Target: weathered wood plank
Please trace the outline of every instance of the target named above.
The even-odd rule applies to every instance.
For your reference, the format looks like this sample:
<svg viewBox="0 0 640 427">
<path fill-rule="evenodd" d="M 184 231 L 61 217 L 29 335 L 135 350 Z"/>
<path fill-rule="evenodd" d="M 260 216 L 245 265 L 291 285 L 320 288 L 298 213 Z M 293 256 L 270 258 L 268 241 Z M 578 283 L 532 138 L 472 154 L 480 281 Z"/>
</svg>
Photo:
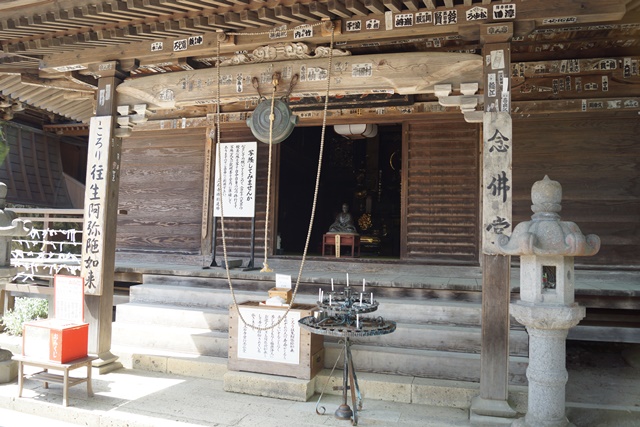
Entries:
<svg viewBox="0 0 640 427">
<path fill-rule="evenodd" d="M 402 94 L 432 93 L 436 84 L 447 83 L 457 87 L 461 83 L 480 80 L 482 61 L 479 56 L 471 54 L 422 52 L 423 53 L 366 55 L 345 59 L 331 71 L 331 95 L 341 95 L 388 92 Z M 328 63 L 327 58 L 288 61 L 279 67 L 277 62 L 259 63 L 221 68 L 221 89 L 220 98 L 222 102 L 233 102 L 243 99 L 259 99 L 258 92 L 251 85 L 252 77 L 269 76 L 280 69 L 284 70 L 280 90 L 284 94 L 288 89 L 293 74 L 300 75 L 300 81 L 292 88 L 291 97 L 324 96 L 327 87 L 325 74 Z M 173 108 L 181 106 L 215 103 L 217 96 L 217 87 L 209 69 L 150 76 L 142 79 L 129 80 L 118 86 L 121 102 L 133 104 L 141 101 L 163 108 Z"/>
<path fill-rule="evenodd" d="M 640 215 L 640 189 L 637 185 L 637 160 L 640 156 L 640 148 L 637 143 L 637 136 L 640 131 L 640 121 L 617 118 L 603 119 L 591 114 L 582 117 L 575 117 L 565 120 L 514 120 L 514 138 L 519 142 L 514 152 L 514 219 L 521 221 L 528 220 L 531 215 L 530 189 L 532 184 L 546 174 L 563 185 L 563 198 L 561 216 L 563 220 L 576 222 L 583 232 L 597 234 L 603 241 L 601 252 L 588 259 L 576 259 L 576 263 L 594 265 L 638 265 L 638 254 L 640 247 L 639 219 Z M 537 138 L 539 134 L 545 134 L 545 139 Z"/>
<path fill-rule="evenodd" d="M 412 123 L 405 125 L 407 159 L 404 160 L 409 167 L 403 167 L 404 178 L 408 184 L 403 187 L 403 197 L 407 198 L 402 214 L 405 219 L 402 232 L 405 240 L 401 249 L 403 258 L 418 259 L 457 259 L 472 262 L 477 261 L 478 239 L 477 240 L 478 166 L 477 149 L 478 139 L 477 126 L 464 123 L 460 117 L 461 123 L 454 122 Z"/>
</svg>

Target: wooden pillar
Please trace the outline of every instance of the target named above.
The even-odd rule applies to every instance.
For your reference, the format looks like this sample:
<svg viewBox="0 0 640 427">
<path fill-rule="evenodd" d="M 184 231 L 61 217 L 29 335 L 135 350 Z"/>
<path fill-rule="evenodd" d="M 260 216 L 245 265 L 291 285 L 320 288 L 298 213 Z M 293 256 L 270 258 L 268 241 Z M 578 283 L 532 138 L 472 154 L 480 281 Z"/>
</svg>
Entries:
<svg viewBox="0 0 640 427">
<path fill-rule="evenodd" d="M 509 341 L 510 257 L 498 254 L 494 242 L 503 234 L 510 235 L 512 224 L 512 187 L 511 171 L 513 143 L 510 110 L 510 39 L 513 33 L 513 23 L 481 25 L 481 38 L 483 45 L 484 71 L 483 164 L 483 207 L 482 224 L 483 234 L 482 251 L 482 337 L 480 387 L 480 395 L 473 399 L 470 414 L 472 424 L 499 424 L 498 419 L 514 418 L 517 412 L 508 405 Z"/>
<path fill-rule="evenodd" d="M 85 302 L 86 306 L 85 319 L 89 324 L 89 353 L 98 355 L 98 359 L 92 363 L 102 374 L 117 369 L 122 366 L 111 352 L 111 340 L 113 309 L 115 254 L 115 247 L 121 148 L 121 139 L 114 136 L 116 108 L 115 89 L 124 77 L 116 69 L 117 62 L 108 62 L 96 65 L 90 72 L 99 79 L 96 115 L 91 121 L 84 215 L 85 221 L 83 233 L 83 270 L 82 275 L 85 280 Z"/>
</svg>

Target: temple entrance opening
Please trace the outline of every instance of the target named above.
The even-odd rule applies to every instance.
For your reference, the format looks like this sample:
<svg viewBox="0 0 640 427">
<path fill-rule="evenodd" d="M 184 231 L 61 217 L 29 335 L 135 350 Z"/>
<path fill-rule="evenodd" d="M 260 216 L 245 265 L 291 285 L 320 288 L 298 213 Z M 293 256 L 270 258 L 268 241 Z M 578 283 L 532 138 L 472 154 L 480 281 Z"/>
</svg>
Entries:
<svg viewBox="0 0 640 427">
<path fill-rule="evenodd" d="M 360 257 L 400 258 L 402 127 L 398 125 L 378 125 L 372 130 L 370 125 L 364 133 L 343 135 L 337 133 L 333 126 L 326 126 L 324 150 L 314 225 L 307 253 L 312 256 L 322 255 L 323 236 L 328 232 L 345 205 L 359 236 Z M 297 127 L 289 137 L 280 144 L 280 153 L 277 206 L 277 232 L 279 243 L 276 254 L 297 256 L 302 255 L 308 231 L 317 171 L 322 129 L 318 127 Z M 341 255 L 350 257 L 352 249 L 343 245 Z"/>
</svg>

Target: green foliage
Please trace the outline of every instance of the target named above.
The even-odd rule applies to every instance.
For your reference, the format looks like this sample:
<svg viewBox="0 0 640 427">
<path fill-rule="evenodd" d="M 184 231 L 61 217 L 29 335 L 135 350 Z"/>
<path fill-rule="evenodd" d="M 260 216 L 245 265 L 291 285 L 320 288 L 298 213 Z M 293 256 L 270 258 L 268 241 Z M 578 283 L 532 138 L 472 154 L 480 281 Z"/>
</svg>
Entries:
<svg viewBox="0 0 640 427">
<path fill-rule="evenodd" d="M 4 326 L 7 333 L 11 335 L 22 336 L 23 323 L 26 322 L 43 318 L 47 318 L 48 314 L 48 300 L 39 298 L 17 297 L 15 300 L 15 308 L 12 310 L 8 310 L 6 314 L 1 318 L 0 324 Z"/>
</svg>

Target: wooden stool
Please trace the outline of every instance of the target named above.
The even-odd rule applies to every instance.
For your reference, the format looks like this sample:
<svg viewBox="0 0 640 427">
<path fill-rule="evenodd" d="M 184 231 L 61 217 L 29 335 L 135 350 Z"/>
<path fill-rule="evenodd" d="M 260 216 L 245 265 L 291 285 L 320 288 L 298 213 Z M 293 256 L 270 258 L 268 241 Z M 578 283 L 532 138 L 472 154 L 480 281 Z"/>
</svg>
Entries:
<svg viewBox="0 0 640 427">
<path fill-rule="evenodd" d="M 329 249 L 329 255 L 333 255 L 336 241 L 336 236 L 339 235 L 340 237 L 340 246 L 347 246 L 351 248 L 351 257 L 360 256 L 360 235 L 354 234 L 348 234 L 332 233 L 323 235 L 322 254 L 325 257 L 327 248 Z"/>
<path fill-rule="evenodd" d="M 22 396 L 23 387 L 25 378 L 24 371 L 24 366 L 32 366 L 42 368 L 44 370 L 30 375 L 29 378 L 44 382 L 44 388 L 48 388 L 48 382 L 63 384 L 63 406 L 68 406 L 68 391 L 69 387 L 86 382 L 87 386 L 87 393 L 89 397 L 93 396 L 91 377 L 92 361 L 98 358 L 94 356 L 89 356 L 71 361 L 67 363 L 62 363 L 46 360 L 38 360 L 18 355 L 14 355 L 12 359 L 18 361 L 19 365 L 19 374 L 18 378 L 19 388 L 18 397 Z M 85 378 L 77 378 L 69 377 L 69 371 L 82 367 L 86 367 L 87 371 Z M 63 375 L 48 372 L 49 369 L 63 371 Z"/>
</svg>

